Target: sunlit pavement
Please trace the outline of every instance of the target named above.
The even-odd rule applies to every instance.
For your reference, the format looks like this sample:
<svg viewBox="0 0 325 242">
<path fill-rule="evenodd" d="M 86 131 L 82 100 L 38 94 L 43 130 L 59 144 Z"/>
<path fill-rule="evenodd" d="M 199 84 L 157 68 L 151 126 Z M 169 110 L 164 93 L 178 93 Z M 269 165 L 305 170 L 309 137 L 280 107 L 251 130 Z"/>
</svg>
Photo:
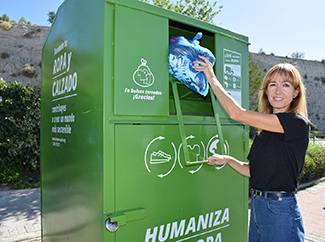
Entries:
<svg viewBox="0 0 325 242">
<path fill-rule="evenodd" d="M 0 241 L 10 241 L 39 242 L 41 234 L 40 199 L 40 188 L 35 189 L 25 190 L 1 191 L 0 194 Z M 298 203 L 303 217 L 306 235 L 306 242 L 325 242 L 325 179 L 322 179 L 318 185 L 299 191 L 297 194 Z"/>
</svg>

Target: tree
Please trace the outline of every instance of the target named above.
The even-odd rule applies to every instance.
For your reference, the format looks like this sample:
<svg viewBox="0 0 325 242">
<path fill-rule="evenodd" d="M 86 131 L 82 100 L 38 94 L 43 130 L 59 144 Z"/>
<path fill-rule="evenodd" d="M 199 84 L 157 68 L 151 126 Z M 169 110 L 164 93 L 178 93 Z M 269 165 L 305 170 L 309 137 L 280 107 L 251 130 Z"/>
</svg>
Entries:
<svg viewBox="0 0 325 242">
<path fill-rule="evenodd" d="M 24 17 L 21 17 L 18 22 L 18 24 L 26 24 L 26 21 Z"/>
<path fill-rule="evenodd" d="M 259 67 L 260 61 L 254 62 L 252 57 L 250 53 L 249 56 L 249 110 L 254 111 L 258 111 L 259 107 L 258 104 L 259 106 L 258 94 L 264 77 L 263 72 Z M 251 126 L 249 127 L 250 131 L 250 138 L 254 137 L 258 130 L 254 127 Z"/>
<path fill-rule="evenodd" d="M 159 7 L 167 9 L 173 11 L 173 3 L 170 2 L 170 0 L 152 0 L 152 1 L 151 5 L 152 4 Z M 142 0 L 143 2 L 150 3 L 148 0 Z"/>
<path fill-rule="evenodd" d="M 217 11 L 214 10 L 215 6 L 216 8 L 217 1 L 213 2 L 211 6 L 209 1 L 205 0 L 179 0 L 174 3 L 171 2 L 171 0 L 151 0 L 153 5 L 160 7 L 191 17 L 201 20 L 206 22 L 213 23 L 213 18 L 220 12 L 223 7 L 224 6 L 219 6 Z M 144 2 L 150 3 L 149 0 L 141 0 Z"/>
<path fill-rule="evenodd" d="M 213 18 L 219 13 L 220 13 L 223 6 L 218 6 L 219 10 L 215 11 L 214 10 L 215 6 L 216 8 L 217 1 L 213 2 L 212 7 L 209 2 L 204 0 L 185 0 L 185 3 L 183 0 L 179 0 L 176 4 L 174 8 L 174 11 L 206 22 L 213 23 Z"/>
<path fill-rule="evenodd" d="M 253 111 L 258 111 L 258 93 L 260 89 L 263 79 L 263 71 L 260 69 L 259 68 L 260 61 L 254 62 L 252 57 L 250 53 L 249 55 L 249 109 Z"/>
<path fill-rule="evenodd" d="M 305 53 L 299 53 L 297 50 L 295 53 L 294 51 L 291 55 L 291 58 L 298 59 L 303 59 L 305 57 Z"/>
<path fill-rule="evenodd" d="M 9 18 L 5 12 L 1 17 L 1 21 L 2 20 L 5 22 L 9 22 Z"/>
<path fill-rule="evenodd" d="M 258 54 L 265 54 L 265 51 L 264 53 L 263 48 L 260 48 L 258 52 Z"/>
<path fill-rule="evenodd" d="M 55 16 L 55 12 L 53 11 L 51 11 L 48 13 L 48 17 L 47 21 L 52 24 L 54 20 Z"/>
</svg>

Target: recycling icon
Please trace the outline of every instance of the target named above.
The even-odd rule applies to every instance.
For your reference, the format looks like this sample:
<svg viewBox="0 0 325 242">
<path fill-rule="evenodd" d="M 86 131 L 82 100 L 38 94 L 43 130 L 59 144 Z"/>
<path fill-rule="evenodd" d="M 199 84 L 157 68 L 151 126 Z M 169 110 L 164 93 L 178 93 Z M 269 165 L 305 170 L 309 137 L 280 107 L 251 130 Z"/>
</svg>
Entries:
<svg viewBox="0 0 325 242">
<path fill-rule="evenodd" d="M 188 172 L 192 174 L 198 173 L 204 164 L 200 164 L 191 166 L 186 166 L 185 161 L 183 154 L 183 145 L 182 143 L 177 147 L 174 142 L 170 141 L 169 139 L 161 135 L 152 139 L 147 146 L 144 153 L 144 160 L 145 166 L 148 172 L 157 176 L 163 178 L 169 175 L 174 169 L 177 164 L 183 171 Z M 223 146 L 224 150 L 224 154 L 229 155 L 229 145 L 226 139 L 222 145 L 220 142 L 218 133 L 210 138 L 206 146 L 200 139 L 198 139 L 193 135 L 186 136 L 187 144 L 186 150 L 188 149 L 190 157 L 192 161 L 199 161 L 207 159 L 210 155 L 218 154 L 218 150 Z M 220 166 L 215 166 L 215 169 L 220 170 L 225 166 L 225 164 Z"/>
</svg>

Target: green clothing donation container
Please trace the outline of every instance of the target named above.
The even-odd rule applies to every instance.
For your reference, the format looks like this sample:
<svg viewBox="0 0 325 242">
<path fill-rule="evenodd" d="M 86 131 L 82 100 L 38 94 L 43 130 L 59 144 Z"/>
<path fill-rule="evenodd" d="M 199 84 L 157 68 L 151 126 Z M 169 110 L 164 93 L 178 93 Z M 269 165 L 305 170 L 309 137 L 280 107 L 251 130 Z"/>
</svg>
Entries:
<svg viewBox="0 0 325 242">
<path fill-rule="evenodd" d="M 245 162 L 248 151 L 248 127 L 230 119 L 211 92 L 205 98 L 171 77 L 168 70 L 168 46 L 170 37 L 181 36 L 191 39 L 199 32 L 204 33 L 199 45 L 211 50 L 216 57 L 215 71 L 219 80 L 225 88 L 244 108 L 248 108 L 248 38 L 237 33 L 145 3 L 134 0 L 66 0 L 59 8 L 44 45 L 42 54 L 41 119 L 41 197 L 42 241 L 131 242 L 160 242 L 164 241 L 211 242 L 236 242 L 247 241 L 248 215 L 248 179 L 228 166 L 207 166 L 205 159 L 216 153 L 230 155 Z"/>
</svg>

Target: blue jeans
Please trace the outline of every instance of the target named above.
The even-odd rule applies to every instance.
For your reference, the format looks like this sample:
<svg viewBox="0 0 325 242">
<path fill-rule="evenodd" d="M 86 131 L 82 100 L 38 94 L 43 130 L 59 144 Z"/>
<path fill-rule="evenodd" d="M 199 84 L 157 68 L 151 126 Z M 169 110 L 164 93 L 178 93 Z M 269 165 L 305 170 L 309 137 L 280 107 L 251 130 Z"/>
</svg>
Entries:
<svg viewBox="0 0 325 242">
<path fill-rule="evenodd" d="M 298 206 L 296 197 L 282 197 L 282 200 L 280 201 L 265 197 L 252 195 L 250 208 L 251 208 L 250 224 L 249 231 L 249 242 L 304 242 L 304 231 L 301 213 L 300 212 Z"/>
</svg>

